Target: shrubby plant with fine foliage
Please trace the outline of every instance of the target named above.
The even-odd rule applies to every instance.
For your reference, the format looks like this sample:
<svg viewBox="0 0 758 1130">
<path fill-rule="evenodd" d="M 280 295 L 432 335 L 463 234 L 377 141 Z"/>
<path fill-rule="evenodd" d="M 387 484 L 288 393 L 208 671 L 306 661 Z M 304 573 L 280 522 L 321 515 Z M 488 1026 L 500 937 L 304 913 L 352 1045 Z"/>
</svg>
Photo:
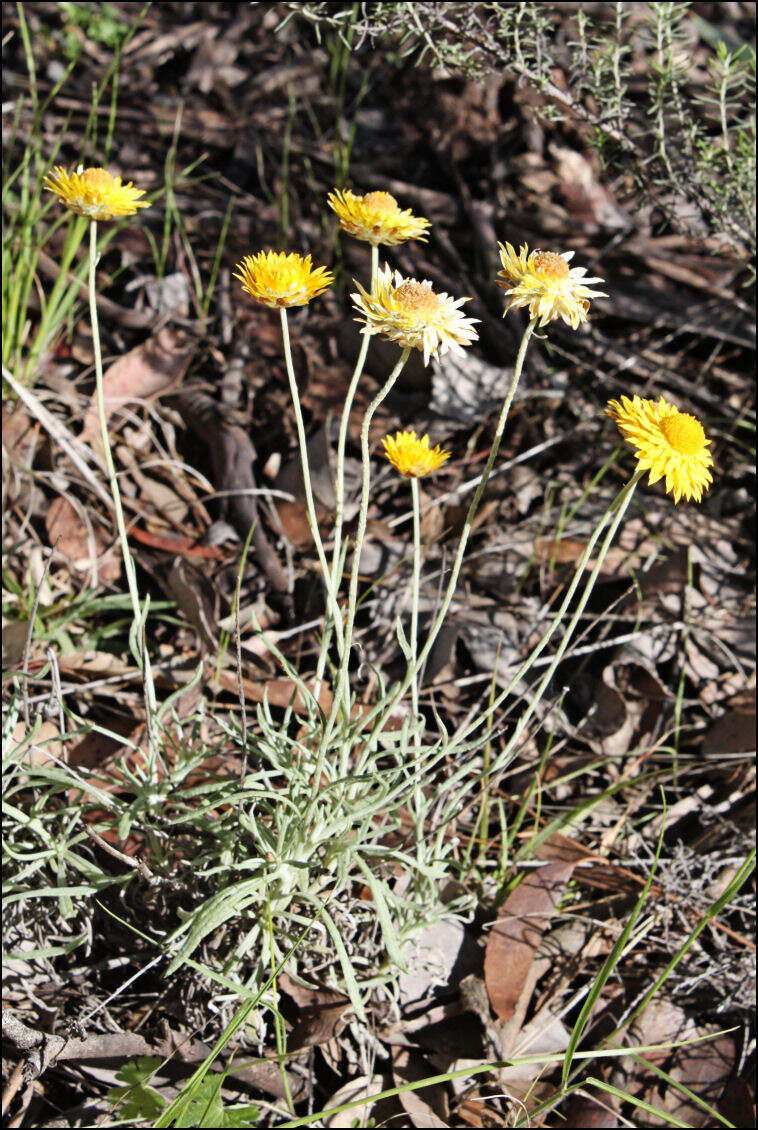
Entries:
<svg viewBox="0 0 758 1130">
<path fill-rule="evenodd" d="M 385 2 L 357 5 L 321 2 L 288 5 L 294 16 L 310 22 L 318 35 L 339 36 L 355 50 L 369 42 L 375 50 L 476 78 L 492 71 L 531 85 L 540 95 L 539 112 L 550 119 L 564 117 L 575 127 L 584 125 L 585 141 L 596 146 L 613 174 L 628 173 L 643 198 L 656 206 L 673 228 L 697 234 L 719 232 L 739 250 L 755 252 L 755 51 L 750 43 L 735 48 L 718 41 L 718 29 L 709 27 L 700 42 L 709 56 L 705 81 L 693 62 L 693 17 L 690 4 L 670 2 L 576 5 L 559 15 L 550 5 L 538 3 L 506 4 L 492 1 L 481 3 Z M 648 61 L 642 72 L 634 64 L 639 53 Z M 552 72 L 557 68 L 565 81 L 558 84 Z"/>
</svg>

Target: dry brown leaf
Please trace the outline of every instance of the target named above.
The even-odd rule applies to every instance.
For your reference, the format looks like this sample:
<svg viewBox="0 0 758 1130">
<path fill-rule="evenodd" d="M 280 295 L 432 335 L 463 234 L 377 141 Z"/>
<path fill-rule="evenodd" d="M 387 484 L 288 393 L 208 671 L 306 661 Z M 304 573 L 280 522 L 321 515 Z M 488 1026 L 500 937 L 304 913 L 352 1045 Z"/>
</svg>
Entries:
<svg viewBox="0 0 758 1130">
<path fill-rule="evenodd" d="M 651 599 L 659 600 L 661 596 L 668 594 L 681 596 L 688 581 L 689 568 L 688 563 L 687 550 L 686 546 L 677 546 L 672 552 L 668 553 L 660 560 L 655 562 L 650 568 L 640 575 L 638 579 L 643 599 Z"/>
<path fill-rule="evenodd" d="M 125 679 L 135 677 L 137 673 L 137 668 L 125 662 L 117 656 L 104 652 L 91 650 L 67 652 L 58 657 L 59 669 L 61 673 L 74 674 L 85 676 L 106 677 L 116 675 L 123 675 Z"/>
<path fill-rule="evenodd" d="M 186 77 L 187 84 L 197 86 L 202 93 L 206 95 L 220 83 L 230 87 L 236 86 L 247 77 L 248 71 L 234 65 L 241 45 L 237 42 L 230 42 L 226 37 L 216 38 L 218 31 L 214 30 L 211 34 L 203 38 L 197 48 L 189 71 Z"/>
<path fill-rule="evenodd" d="M 4 622 L 2 629 L 2 660 L 3 668 L 8 671 L 20 665 L 23 659 L 29 627 L 28 619 Z M 39 653 L 39 649 L 30 649 L 30 656 L 36 652 L 35 659 Z"/>
<path fill-rule="evenodd" d="M 726 713 L 714 721 L 704 735 L 702 749 L 704 753 L 718 755 L 728 753 L 752 752 L 756 747 L 756 712 L 755 685 L 749 690 L 742 692 L 731 700 Z"/>
<path fill-rule="evenodd" d="M 337 421 L 328 421 L 308 438 L 307 447 L 310 476 L 318 525 L 325 536 L 330 532 L 336 503 L 334 491 L 334 451 L 336 447 L 336 430 L 328 425 Z M 313 541 L 307 519 L 305 504 L 305 494 L 300 456 L 296 454 L 283 461 L 273 481 L 274 488 L 292 496 L 292 500 L 275 499 L 275 504 L 284 533 L 293 545 L 300 547 L 312 545 Z M 348 522 L 357 508 L 349 490 L 344 513 L 345 518 Z"/>
<path fill-rule="evenodd" d="M 642 1046 L 649 1046 L 690 1039 L 697 1035 L 697 1030 L 694 1022 L 681 1007 L 665 997 L 657 997 L 650 1001 L 634 1022 L 629 1031 L 631 1039 Z M 643 1058 L 657 1064 L 664 1062 L 671 1054 L 670 1050 L 665 1050 L 640 1053 Z"/>
<path fill-rule="evenodd" d="M 72 1038 L 67 1041 L 57 1058 L 62 1061 L 93 1065 L 151 1055 L 173 1063 L 195 1064 L 206 1060 L 210 1052 L 208 1045 L 191 1038 L 181 1029 L 172 1032 L 164 1039 L 151 1044 L 138 1033 L 96 1033 L 82 1039 Z M 263 1062 L 245 1066 L 235 1066 L 235 1078 L 280 1099 L 286 1096 L 281 1066 L 270 1062 Z M 305 1078 L 295 1073 L 287 1072 L 287 1083 L 294 1101 L 302 1099 L 305 1088 Z M 174 1077 L 172 1070 L 163 1076 L 160 1070 L 155 1077 L 161 1085 Z M 212 1065 L 212 1071 L 221 1070 L 222 1064 L 218 1062 Z"/>
<path fill-rule="evenodd" d="M 712 1105 L 716 1104 L 734 1067 L 736 1056 L 735 1040 L 730 1035 L 721 1035 L 707 1041 L 677 1050 L 675 1064 L 671 1069 L 671 1077 L 699 1097 Z M 663 1107 L 693 1127 L 713 1125 L 713 1119 L 706 1111 L 686 1099 L 672 1088 L 666 1088 Z M 705 1034 L 701 1027 L 699 1035 Z"/>
<path fill-rule="evenodd" d="M 460 537 L 468 512 L 468 505 L 449 505 L 445 507 L 444 522 L 444 528 L 448 537 L 455 538 Z M 471 525 L 472 531 L 486 524 L 500 510 L 500 502 L 496 499 L 490 499 L 481 505 Z"/>
<path fill-rule="evenodd" d="M 541 948 L 542 954 L 555 954 L 567 957 L 581 954 L 583 960 L 609 952 L 611 945 L 609 934 L 598 927 L 578 918 L 571 918 L 550 931 L 549 935 L 544 939 Z"/>
<path fill-rule="evenodd" d="M 649 238 L 643 236 L 625 241 L 625 254 L 638 256 L 644 263 L 646 268 L 699 290 L 706 290 L 710 295 L 717 293 L 724 295 L 734 280 L 736 269 L 735 260 L 708 254 L 696 255 L 677 253 L 671 237 Z"/>
<path fill-rule="evenodd" d="M 662 1066 L 678 1082 L 703 1100 L 713 1105 L 717 1102 L 734 1067 L 736 1055 L 735 1041 L 730 1035 L 718 1035 L 715 1027 L 697 1027 L 693 1019 L 681 1008 L 665 998 L 650 1001 L 629 1032 L 631 1038 L 644 1044 L 663 1044 L 689 1040 L 713 1032 L 713 1039 L 661 1051 L 641 1053 L 641 1057 Z M 634 1071 L 634 1076 L 644 1083 L 640 1097 L 653 1106 L 693 1127 L 713 1125 L 712 1117 L 675 1088 L 644 1076 L 641 1069 Z M 669 1124 L 666 1118 L 648 1115 L 648 1124 L 654 1126 Z"/>
<path fill-rule="evenodd" d="M 40 422 L 32 417 L 26 406 L 17 400 L 14 407 L 7 401 L 2 404 L 2 437 L 3 457 L 2 461 L 3 505 L 9 510 L 14 504 L 35 511 L 42 494 L 33 477 L 26 474 L 33 466 L 37 449 L 40 443 Z M 22 473 L 17 475 L 16 468 Z"/>
<path fill-rule="evenodd" d="M 562 1124 L 566 1130 L 610 1130 L 614 1130 L 619 1125 L 617 1113 L 613 1110 L 612 1105 L 616 1100 L 613 1095 L 605 1094 L 596 1098 L 586 1093 L 574 1095 L 571 1100 L 565 1113 L 565 1120 Z"/>
<path fill-rule="evenodd" d="M 461 1103 L 456 1113 L 459 1118 L 467 1124 L 480 1130 L 485 1124 L 481 1118 L 487 1114 L 487 1106 L 484 1102 L 478 1101 L 473 1097 L 469 1097 Z"/>
<path fill-rule="evenodd" d="M 448 1126 L 447 1094 L 443 1085 L 436 1084 L 419 1091 L 409 1091 L 401 1092 L 398 1097 L 413 1126 L 420 1128 L 444 1128 Z M 405 1048 L 395 1046 L 391 1048 L 394 1084 L 398 1087 L 410 1082 L 416 1082 L 427 1078 L 434 1074 L 433 1070 L 417 1053 Z"/>
<path fill-rule="evenodd" d="M 44 518 L 50 545 L 56 547 L 67 560 L 90 557 L 90 539 L 88 530 L 71 503 L 64 496 L 58 496 L 51 503 Z"/>
<path fill-rule="evenodd" d="M 427 660 L 425 671 L 425 682 L 429 685 L 437 681 L 444 683 L 454 678 L 456 663 L 456 645 L 461 632 L 461 625 L 448 617 L 442 626 L 435 640 Z M 456 688 L 451 688 L 454 693 Z"/>
<path fill-rule="evenodd" d="M 300 690 L 291 679 L 283 677 L 260 682 L 243 677 L 241 681 L 243 693 L 247 700 L 253 702 L 262 702 L 265 695 L 270 705 L 286 709 L 292 702 L 294 711 L 299 714 L 307 713 L 307 707 Z M 214 684 L 235 695 L 238 693 L 238 681 L 236 675 L 228 671 L 221 670 L 214 677 Z M 321 710 L 327 714 L 331 708 L 332 696 L 328 687 L 322 685 L 318 703 Z M 399 711 L 389 717 L 385 729 L 398 729 L 402 723 L 402 716 Z M 351 717 L 358 718 L 368 713 L 373 707 L 356 704 L 351 711 Z"/>
<path fill-rule="evenodd" d="M 26 763 L 32 766 L 39 766 L 54 763 L 55 758 L 60 759 L 62 755 L 62 745 L 58 726 L 50 721 L 42 721 L 34 739 L 28 743 L 21 756 Z M 19 721 L 14 728 L 10 743 L 9 753 L 12 757 L 19 745 L 26 740 L 28 732 L 24 723 Z"/>
<path fill-rule="evenodd" d="M 335 441 L 334 429 L 329 430 L 325 423 L 307 438 L 307 452 L 311 486 L 316 503 L 320 503 L 325 509 L 333 512 L 336 504 L 334 489 L 334 454 L 330 440 Z M 289 494 L 301 501 L 305 501 L 305 492 L 300 454 L 296 453 L 284 461 L 273 483 L 276 489 Z"/>
<path fill-rule="evenodd" d="M 555 833 L 533 851 L 535 858 L 542 860 L 573 862 L 584 864 L 576 870 L 576 880 L 602 890 L 631 893 L 638 891 L 644 880 L 633 872 L 609 861 L 602 856 L 589 850 L 567 837 L 559 833 Z M 650 890 L 654 893 L 660 893 L 660 888 L 654 883 Z"/>
<path fill-rule="evenodd" d="M 745 1079 L 739 1077 L 729 1080 L 717 1105 L 718 1112 L 736 1127 L 746 1127 L 756 1125 L 756 1107 L 754 1095 L 748 1083 Z"/>
<path fill-rule="evenodd" d="M 245 699 L 251 702 L 263 702 L 265 697 L 270 705 L 284 709 L 292 703 L 296 713 L 306 713 L 307 705 L 300 690 L 291 679 L 282 677 L 261 682 L 242 677 L 241 684 Z M 214 682 L 223 689 L 236 695 L 238 690 L 238 680 L 236 675 L 229 671 L 219 670 L 214 678 Z M 328 687 L 322 685 L 318 702 L 321 709 L 327 713 L 331 707 L 332 697 Z"/>
<path fill-rule="evenodd" d="M 138 455 L 125 444 L 118 444 L 114 453 L 120 462 L 129 472 L 137 487 L 140 502 L 145 508 L 145 513 L 149 515 L 152 523 L 174 529 L 181 526 L 187 515 L 189 508 L 187 501 L 181 498 L 176 489 L 156 477 L 142 473 Z"/>
<path fill-rule="evenodd" d="M 334 1129 L 365 1125 L 367 1119 L 373 1115 L 376 1124 L 381 1124 L 385 1118 L 396 1113 L 401 1108 L 396 1098 L 380 1100 L 378 1104 L 374 1102 L 374 1097 L 392 1086 L 391 1075 L 363 1075 L 351 1080 L 339 1089 L 325 1104 L 326 1110 L 365 1098 L 365 1102 L 350 1109 L 324 1117 L 324 1126 Z"/>
<path fill-rule="evenodd" d="M 613 670 L 610 666 L 603 671 L 601 679 L 596 685 L 594 711 L 587 721 L 587 739 L 599 754 L 613 758 L 619 758 L 628 751 L 634 731 L 634 718 L 628 709 L 626 700 L 617 687 L 612 684 Z"/>
<path fill-rule="evenodd" d="M 326 1043 L 335 1036 L 343 1018 L 345 1012 L 350 1006 L 349 1000 L 342 998 L 335 1003 L 329 1004 L 318 1004 L 304 1008 L 301 1012 L 288 1038 L 287 1045 L 289 1051 L 295 1051 Z"/>
<path fill-rule="evenodd" d="M 40 423 L 32 418 L 28 410 L 19 400 L 14 404 L 4 403 L 2 409 L 2 444 L 9 459 L 27 469 L 31 466 L 33 454 L 36 447 L 40 429 Z"/>
<path fill-rule="evenodd" d="M 187 52 L 208 35 L 208 22 L 204 19 L 181 26 L 174 26 L 170 31 L 158 35 L 151 29 L 149 34 L 135 36 L 128 48 L 129 53 L 133 59 L 144 63 L 151 60 L 158 64 L 164 63 L 169 59 L 182 47 Z"/>
<path fill-rule="evenodd" d="M 106 414 L 108 418 L 129 402 L 142 401 L 164 393 L 182 380 L 197 346 L 197 341 L 184 331 L 166 326 L 146 341 L 122 356 L 109 367 L 104 376 L 103 386 Z M 96 400 L 94 393 L 86 411 L 80 440 L 93 445 L 99 443 L 100 430 Z"/>
<path fill-rule="evenodd" d="M 313 539 L 307 517 L 307 512 L 304 504 L 298 501 L 275 499 L 274 504 L 280 521 L 283 534 L 294 547 L 303 548 L 313 544 Z M 323 508 L 316 506 L 316 518 L 322 533 L 326 533 L 326 525 L 322 526 L 322 519 L 325 515 Z"/>
<path fill-rule="evenodd" d="M 95 769 L 112 760 L 117 753 L 123 750 L 123 742 L 94 730 L 86 734 L 69 749 L 68 764 L 73 768 Z M 143 727 L 139 726 L 129 735 L 124 735 L 131 739 L 140 735 Z"/>
<path fill-rule="evenodd" d="M 573 222 L 581 225 L 585 231 L 610 230 L 623 230 L 630 227 L 630 220 L 620 209 L 607 189 L 600 184 L 592 165 L 581 153 L 552 143 L 548 149 L 555 162 L 555 170 L 560 188 Z"/>
<path fill-rule="evenodd" d="M 493 1010 L 502 1021 L 508 1021 L 514 1014 L 520 995 L 528 976 L 539 944 L 576 865 L 576 861 L 549 864 L 527 874 L 506 901 L 491 931 L 485 952 L 484 969 L 485 984 Z"/>
<path fill-rule="evenodd" d="M 576 564 L 586 550 L 587 542 L 579 539 L 541 537 L 536 539 L 534 546 L 534 553 L 539 565 L 553 567 L 557 565 Z M 639 570 L 644 560 L 643 556 L 618 547 L 611 547 L 606 555 L 600 570 L 599 576 L 617 576 L 622 571 L 627 573 L 632 569 Z M 596 558 L 590 557 L 586 567 L 590 571 L 596 565 Z"/>
<path fill-rule="evenodd" d="M 197 633 L 203 654 L 215 650 L 217 633 L 211 587 L 204 572 L 181 558 L 177 558 L 169 571 L 163 580 L 163 585 L 170 598 L 176 601 L 178 607 Z"/>
<path fill-rule="evenodd" d="M 421 519 L 420 524 L 421 541 L 424 546 L 434 545 L 439 541 L 443 533 L 445 524 L 445 517 L 441 507 L 433 505 L 433 497 L 420 488 L 419 494 Z"/>
<path fill-rule="evenodd" d="M 571 1033 L 547 1005 L 537 1013 L 530 1022 L 523 1027 L 512 1042 L 508 1054 L 518 1058 L 532 1055 L 548 1057 L 565 1051 L 569 1043 Z M 551 1091 L 551 1085 L 540 1078 L 545 1074 L 546 1066 L 544 1062 L 521 1062 L 499 1070 L 497 1075 L 498 1082 L 517 1103 L 523 1104 L 530 1113 Z"/>
<path fill-rule="evenodd" d="M 291 997 L 298 1007 L 302 1009 L 316 1005 L 326 1005 L 336 1003 L 340 1000 L 348 1000 L 345 996 L 329 986 L 321 984 L 306 984 L 295 980 L 283 971 L 277 978 L 278 986 Z"/>
<path fill-rule="evenodd" d="M 317 988 L 302 985 L 294 981 L 286 974 L 281 974 L 278 979 L 278 986 L 294 999 L 299 1008 L 299 1015 L 287 1040 L 288 1051 L 301 1050 L 308 1047 L 324 1044 L 334 1037 L 345 1012 L 350 1006 L 349 998 L 333 989 L 322 987 Z"/>
<path fill-rule="evenodd" d="M 566 836 L 560 833 L 555 833 L 536 848 L 534 854 L 536 858 L 543 861 L 562 862 L 575 864 L 581 861 L 598 859 L 595 853 Z"/>
<path fill-rule="evenodd" d="M 105 583 L 116 581 L 120 577 L 122 565 L 120 552 L 117 546 L 106 538 L 101 527 L 92 522 L 91 534 L 82 518 L 70 501 L 62 495 L 53 500 L 47 510 L 45 521 L 50 545 L 56 548 L 75 570 L 80 571 L 91 570 L 93 548 L 98 558 L 97 567 L 99 580 Z"/>
</svg>

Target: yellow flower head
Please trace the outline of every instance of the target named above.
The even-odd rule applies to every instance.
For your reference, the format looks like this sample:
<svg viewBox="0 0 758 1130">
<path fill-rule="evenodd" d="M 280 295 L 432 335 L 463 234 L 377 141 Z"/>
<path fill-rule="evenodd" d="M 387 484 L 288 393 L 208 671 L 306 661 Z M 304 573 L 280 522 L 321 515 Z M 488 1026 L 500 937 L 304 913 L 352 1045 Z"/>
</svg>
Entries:
<svg viewBox="0 0 758 1130">
<path fill-rule="evenodd" d="M 123 184 L 120 176 L 115 176 L 105 169 L 97 167 L 82 169 L 81 165 L 76 172 L 68 173 L 64 167 L 55 167 L 44 179 L 45 187 L 54 193 L 65 206 L 72 211 L 96 221 L 107 221 L 134 214 L 140 208 L 148 207 L 149 203 L 140 199 L 145 191 L 135 188 L 131 182 Z"/>
<path fill-rule="evenodd" d="M 611 400 L 606 409 L 607 414 L 615 421 L 626 440 L 636 448 L 637 464 L 640 470 L 650 470 L 649 485 L 665 476 L 666 491 L 672 494 L 677 504 L 682 497 L 700 502 L 703 492 L 713 480 L 710 470 L 714 462 L 708 448 L 711 441 L 706 438 L 702 424 L 693 416 L 680 411 L 662 397 L 658 402 L 634 396 L 630 399 L 622 395 L 620 401 Z"/>
<path fill-rule="evenodd" d="M 348 190 L 334 190 L 328 197 L 328 203 L 339 219 L 340 227 L 354 237 L 375 245 L 393 245 L 412 239 L 426 239 L 425 232 L 431 226 L 429 220 L 414 216 L 410 210 L 401 210 L 395 198 L 388 192 L 376 191 L 360 196 Z"/>
<path fill-rule="evenodd" d="M 449 350 L 463 355 L 462 346 L 469 346 L 478 336 L 473 327 L 476 320 L 465 318 L 459 308 L 468 298 L 454 300 L 445 293 L 435 293 L 430 282 L 406 279 L 387 265 L 379 269 L 375 285 L 369 294 L 357 281 L 358 292 L 351 296 L 362 317 L 356 320 L 364 323 L 363 334 L 383 334 L 403 347 L 417 349 L 423 352 L 425 365 L 432 356 L 444 355 Z"/>
<path fill-rule="evenodd" d="M 504 314 L 513 308 L 529 307 L 530 318 L 540 317 L 540 328 L 559 317 L 575 330 L 587 317 L 590 298 L 606 296 L 601 292 L 590 289 L 590 284 L 604 282 L 599 278 L 586 278 L 586 268 L 570 268 L 568 264 L 574 252 L 561 253 L 537 250 L 530 252 L 524 244 L 517 255 L 511 243 L 499 244 L 500 257 L 504 270 L 498 273 L 504 281 L 497 283 L 505 288 L 509 301 Z"/>
<path fill-rule="evenodd" d="M 406 477 L 423 477 L 436 470 L 449 458 L 450 453 L 442 450 L 439 445 L 431 449 L 428 434 L 419 439 L 414 430 L 397 432 L 394 438 L 388 435 L 384 438 L 383 443 L 387 459 L 400 474 Z"/>
<path fill-rule="evenodd" d="M 245 256 L 237 266 L 235 277 L 241 281 L 243 290 L 258 302 L 267 306 L 276 308 L 308 305 L 311 300 L 329 287 L 335 276 L 322 266 L 314 270 L 311 265 L 311 256 L 302 257 L 297 253 L 262 251 L 254 256 Z"/>
</svg>

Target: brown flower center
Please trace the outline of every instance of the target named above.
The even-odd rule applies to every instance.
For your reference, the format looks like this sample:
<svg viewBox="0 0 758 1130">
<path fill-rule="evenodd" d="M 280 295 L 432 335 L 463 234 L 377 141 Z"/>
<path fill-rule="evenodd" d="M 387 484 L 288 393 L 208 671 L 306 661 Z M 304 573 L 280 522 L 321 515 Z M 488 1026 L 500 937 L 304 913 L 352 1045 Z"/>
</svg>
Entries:
<svg viewBox="0 0 758 1130">
<path fill-rule="evenodd" d="M 562 279 L 569 277 L 569 266 L 566 260 L 560 254 L 549 251 L 535 251 L 532 260 L 532 268 L 535 273 L 546 279 Z"/>
<path fill-rule="evenodd" d="M 680 455 L 690 456 L 701 452 L 705 446 L 705 434 L 702 426 L 698 420 L 688 414 L 678 412 L 661 420 L 661 430 L 669 445 Z"/>
<path fill-rule="evenodd" d="M 399 208 L 397 201 L 391 194 L 383 191 L 375 191 L 367 194 L 363 198 L 363 204 L 378 213 L 385 215 L 398 212 Z"/>
<path fill-rule="evenodd" d="M 420 283 L 414 280 L 405 282 L 394 291 L 394 298 L 401 303 L 405 311 L 419 316 L 430 315 L 439 308 L 439 298 L 434 292 L 429 284 Z"/>
</svg>

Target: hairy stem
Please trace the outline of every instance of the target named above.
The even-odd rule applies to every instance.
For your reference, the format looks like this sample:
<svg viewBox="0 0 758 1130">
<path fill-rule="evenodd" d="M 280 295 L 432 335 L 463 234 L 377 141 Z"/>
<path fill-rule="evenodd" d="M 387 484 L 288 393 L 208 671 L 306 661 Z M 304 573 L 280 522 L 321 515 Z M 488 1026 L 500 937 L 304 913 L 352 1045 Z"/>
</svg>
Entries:
<svg viewBox="0 0 758 1130">
<path fill-rule="evenodd" d="M 412 710 L 414 726 L 414 745 L 417 751 L 414 778 L 413 814 L 415 826 L 417 859 L 420 861 L 423 855 L 424 809 L 421 781 L 422 771 L 420 760 L 420 750 L 423 730 L 419 722 L 419 677 L 416 665 L 418 646 L 418 624 L 421 554 L 420 523 L 420 495 L 418 479 L 412 476 L 411 486 L 413 509 L 413 549 L 412 598 L 410 632 L 410 651 L 409 668 L 413 673 L 411 688 Z"/>
<path fill-rule="evenodd" d="M 345 453 L 349 416 L 358 386 L 364 367 L 370 341 L 370 335 L 364 333 L 360 351 L 346 397 L 341 418 L 338 440 L 336 461 L 334 546 L 332 557 L 332 582 L 335 587 L 338 579 L 336 573 L 339 564 L 344 508 L 344 475 Z M 371 245 L 371 285 L 372 291 L 378 268 L 378 246 Z"/>
<path fill-rule="evenodd" d="M 344 509 L 344 475 L 345 455 L 349 417 L 360 379 L 362 375 L 370 341 L 370 334 L 362 335 L 362 342 L 341 415 L 336 458 L 334 540 L 333 544 L 331 580 L 333 592 L 337 593 L 339 589 Z M 318 697 L 325 667 L 331 633 L 331 625 L 326 623 L 316 673 L 315 696 Z M 371 245 L 371 287 L 372 291 L 378 270 L 379 252 L 378 246 Z"/>
<path fill-rule="evenodd" d="M 317 521 L 311 482 L 305 429 L 294 370 L 288 327 L 286 307 L 281 307 L 280 313 L 284 353 L 295 417 L 306 503 L 306 516 L 315 545 L 320 565 L 327 598 L 327 607 L 334 623 L 339 647 L 343 648 L 343 629 L 341 617 L 332 583 L 332 575 L 328 565 Z"/>
<path fill-rule="evenodd" d="M 416 665 L 418 646 L 418 620 L 421 558 L 420 529 L 420 507 L 419 486 L 417 478 L 411 477 L 411 487 L 413 507 L 413 561 L 412 584 L 412 600 L 410 630 L 410 656 L 409 669 L 414 672 L 411 685 L 412 708 L 415 723 L 419 713 L 419 696 L 418 673 L 416 669 Z M 420 733 L 418 733 L 416 745 L 420 743 Z"/>
<path fill-rule="evenodd" d="M 509 411 L 518 386 L 528 345 L 538 319 L 533 317 L 525 330 L 515 363 L 512 379 L 500 413 L 491 450 L 480 481 L 468 510 L 445 594 L 423 649 L 407 673 L 403 681 L 390 698 L 389 704 L 374 724 L 371 733 L 371 739 L 380 732 L 397 704 L 406 692 L 427 658 L 443 624 L 454 595 L 464 555 L 479 504 L 498 453 Z"/>
<path fill-rule="evenodd" d="M 493 715 L 532 667 L 562 622 L 583 577 L 584 571 L 601 536 L 609 522 L 613 519 L 600 548 L 593 568 L 587 580 L 578 606 L 573 615 L 549 668 L 537 689 L 529 698 L 529 705 L 517 724 L 516 729 L 495 761 L 486 768 L 490 780 L 507 767 L 514 749 L 572 639 L 623 517 L 638 483 L 646 472 L 638 471 L 620 491 L 602 515 L 590 537 L 560 606 L 555 613 L 549 627 L 527 658 L 496 697 L 492 696 L 487 708 L 473 720 L 453 734 L 447 747 L 449 756 L 466 744 L 480 727 L 489 723 Z M 456 794 L 451 800 L 448 810 L 451 816 L 458 814 L 462 794 Z"/>
<path fill-rule="evenodd" d="M 594 587 L 605 558 L 628 507 L 638 483 L 646 472 L 642 470 L 637 472 L 619 493 L 599 523 L 596 531 L 598 535 L 612 514 L 613 518 L 593 569 L 588 578 L 582 595 L 570 619 L 556 652 L 536 690 L 530 697 L 529 705 L 520 718 L 516 727 L 493 767 L 493 771 L 499 771 L 510 756 L 539 703 L 572 639 Z M 508 690 L 512 690 L 516 683 L 530 668 L 561 622 L 576 589 L 591 552 L 590 544 L 576 569 L 574 581 L 570 587 L 548 630 L 514 679 L 510 681 Z M 505 698 L 507 691 L 499 694 L 486 713 L 491 714 Z"/>
<path fill-rule="evenodd" d="M 361 552 L 365 535 L 369 502 L 370 476 L 369 431 L 373 415 L 392 389 L 410 354 L 410 348 L 405 348 L 385 383 L 369 405 L 363 420 L 361 432 L 362 482 L 360 507 L 353 556 L 348 598 L 348 605 L 344 636 L 344 646 L 333 704 L 321 743 L 321 760 L 335 723 L 338 710 L 342 704 L 348 719 L 350 712 L 349 680 L 348 676 L 350 655 L 356 610 Z"/>
<path fill-rule="evenodd" d="M 134 564 L 129 548 L 118 483 L 110 446 L 104 395 L 102 360 L 96 297 L 97 237 L 97 223 L 93 220 L 90 225 L 89 272 L 89 297 L 96 381 L 96 403 L 105 465 L 113 503 L 119 539 L 132 606 L 137 639 L 135 658 L 143 674 L 148 717 L 148 736 L 152 729 L 151 724 L 156 714 L 156 699 L 150 662 L 144 638 L 144 631 L 140 629 L 142 614 Z M 150 741 L 151 764 L 154 769 L 154 743 Z"/>
</svg>

